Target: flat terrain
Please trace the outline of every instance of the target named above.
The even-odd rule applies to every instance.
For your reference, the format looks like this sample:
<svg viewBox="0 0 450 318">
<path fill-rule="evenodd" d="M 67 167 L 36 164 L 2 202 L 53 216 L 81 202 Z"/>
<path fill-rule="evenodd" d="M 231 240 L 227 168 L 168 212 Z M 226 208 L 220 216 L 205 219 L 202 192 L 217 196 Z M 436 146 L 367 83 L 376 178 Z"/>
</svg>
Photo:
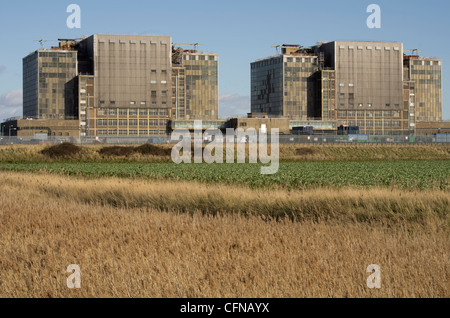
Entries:
<svg viewBox="0 0 450 318">
<path fill-rule="evenodd" d="M 167 153 L 152 149 L 108 149 L 101 155 L 103 146 L 83 147 L 74 153 L 55 156 L 42 154 L 43 146 L 27 147 L 0 147 L 0 297 L 325 297 L 449 297 L 450 243 L 449 147 L 439 146 L 392 147 L 388 146 L 325 146 L 312 149 L 289 146 L 281 149 L 282 161 L 278 176 L 260 176 L 259 165 L 176 165 L 168 162 Z M 382 289 L 368 289 L 366 268 L 372 264 L 380 265 L 382 273 Z M 66 267 L 77 263 L 81 269 L 82 289 L 68 290 Z"/>
</svg>

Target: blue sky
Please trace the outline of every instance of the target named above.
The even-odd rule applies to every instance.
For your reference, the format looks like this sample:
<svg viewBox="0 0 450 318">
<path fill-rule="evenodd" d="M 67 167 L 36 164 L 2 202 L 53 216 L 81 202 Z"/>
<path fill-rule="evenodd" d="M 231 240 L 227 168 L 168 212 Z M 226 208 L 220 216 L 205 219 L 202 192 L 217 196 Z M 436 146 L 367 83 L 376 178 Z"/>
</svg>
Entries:
<svg viewBox="0 0 450 318">
<path fill-rule="evenodd" d="M 450 44 L 448 33 L 450 29 L 450 3 L 445 0 L 416 1 L 350 0 L 293 1 L 289 0 L 268 1 L 264 0 L 218 1 L 213 0 L 127 1 L 42 0 L 38 1 L 16 1 L 2 2 L 0 9 L 0 120 L 22 114 L 22 58 L 40 47 L 34 40 L 55 40 L 59 38 L 77 38 L 93 34 L 125 34 L 170 35 L 175 43 L 203 43 L 202 50 L 218 53 L 220 57 L 219 76 L 220 113 L 221 117 L 247 113 L 250 109 L 250 61 L 277 54 L 271 46 L 285 43 L 300 44 L 306 46 L 313 45 L 318 41 L 351 40 L 384 41 L 403 42 L 406 49 L 420 49 L 423 56 L 433 56 L 443 59 L 443 97 L 444 119 L 450 119 L 450 98 L 447 88 L 447 76 L 450 70 Z M 371 3 L 381 6 L 382 29 L 369 29 L 365 23 L 369 15 L 366 10 Z M 81 6 L 81 29 L 68 29 L 65 23 L 69 14 L 65 9 L 72 3 Z"/>
</svg>

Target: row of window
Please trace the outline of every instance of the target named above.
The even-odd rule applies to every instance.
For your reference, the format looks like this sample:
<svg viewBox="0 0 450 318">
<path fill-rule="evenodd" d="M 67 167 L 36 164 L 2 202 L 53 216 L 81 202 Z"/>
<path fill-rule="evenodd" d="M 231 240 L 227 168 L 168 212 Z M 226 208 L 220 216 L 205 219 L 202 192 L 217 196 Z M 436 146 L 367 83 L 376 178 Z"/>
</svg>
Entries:
<svg viewBox="0 0 450 318">
<path fill-rule="evenodd" d="M 142 106 L 148 105 L 146 101 L 141 101 L 140 104 Z M 136 105 L 139 104 L 135 101 L 132 101 L 131 100 L 130 105 Z M 105 105 L 105 101 L 100 100 L 99 103 L 101 105 Z M 117 103 L 114 101 L 110 101 L 109 103 L 110 105 L 114 105 Z M 167 97 L 167 92 L 165 92 L 160 96 L 164 97 Z M 167 101 L 162 101 L 161 105 L 167 105 Z M 157 103 L 158 102 L 154 101 L 150 104 L 155 105 L 157 105 Z M 153 96 L 151 97 L 156 97 L 156 93 L 155 91 L 155 96 L 151 95 Z"/>
<path fill-rule="evenodd" d="M 124 127 L 133 126 L 148 127 L 146 126 L 153 127 L 163 127 L 167 126 L 169 120 L 165 119 L 149 119 L 151 120 L 143 119 L 138 120 L 136 119 L 118 119 L 120 120 L 114 119 L 98 119 L 97 122 L 97 126 L 115 126 Z"/>
<path fill-rule="evenodd" d="M 373 50 L 374 48 L 373 46 L 365 46 L 366 50 Z M 375 50 L 382 50 L 382 47 L 380 46 L 376 46 L 375 45 Z M 349 51 L 350 50 L 354 50 L 356 48 L 353 46 L 348 46 Z M 365 48 L 362 46 L 357 46 L 358 51 L 359 50 L 363 50 Z M 385 52 L 386 51 L 390 51 L 391 49 L 391 47 L 384 47 Z M 400 51 L 400 48 L 398 47 L 394 47 L 393 50 L 396 51 Z M 346 46 L 341 45 L 339 48 L 342 50 L 342 49 L 346 49 Z"/>
<path fill-rule="evenodd" d="M 389 118 L 393 117 L 394 118 L 398 118 L 402 115 L 400 111 L 338 111 L 338 116 L 342 118 L 350 117 L 367 118 L 371 118 L 375 117 L 380 118 Z"/>
<path fill-rule="evenodd" d="M 435 66 L 441 65 L 441 62 L 440 61 L 436 61 L 426 60 L 428 61 L 422 60 L 415 60 L 413 63 L 413 65 L 426 65 L 430 66 L 433 65 L 437 65 Z"/>
<path fill-rule="evenodd" d="M 360 121 L 362 120 L 357 121 L 351 120 L 346 122 L 347 125 L 352 126 L 357 126 L 361 128 L 359 129 L 370 128 L 397 128 L 401 128 L 401 122 L 399 121 L 383 121 L 379 120 L 371 121 Z"/>
<path fill-rule="evenodd" d="M 209 56 L 201 55 L 184 55 L 183 58 L 185 60 L 192 60 L 209 61 L 213 61 L 217 60 L 217 56 L 212 56 L 214 55 Z"/>
<path fill-rule="evenodd" d="M 124 130 L 110 129 L 101 129 L 96 131 L 99 136 L 130 136 L 150 136 L 161 135 L 165 135 L 167 134 L 165 130 L 128 130 L 122 129 Z"/>
<path fill-rule="evenodd" d="M 119 43 L 121 44 L 125 44 L 129 41 L 123 40 L 119 40 Z M 150 44 L 155 45 L 157 44 L 157 41 L 152 40 L 151 39 Z M 116 42 L 116 40 L 110 39 L 109 42 L 111 44 L 115 44 Z M 137 44 L 137 41 L 133 40 L 130 40 L 129 43 L 132 44 Z M 147 41 L 141 39 L 140 44 L 147 44 Z M 165 41 L 160 41 L 160 44 L 163 45 L 167 45 L 167 42 Z M 99 39 L 99 43 L 105 43 L 105 40 L 101 39 Z"/>
<path fill-rule="evenodd" d="M 347 108 L 346 107 L 350 108 L 354 108 L 355 106 L 355 104 L 353 103 L 346 104 L 344 103 L 340 103 L 339 106 L 343 108 Z M 389 107 L 393 106 L 397 108 L 400 107 L 400 104 L 392 104 L 388 103 L 384 105 L 387 107 Z M 368 102 L 367 107 L 371 108 L 373 107 L 373 103 L 369 103 Z M 362 103 L 358 103 L 357 106 L 360 107 L 364 107 L 364 104 Z M 343 98 L 345 98 L 345 96 L 341 96 L 344 94 L 341 94 L 340 96 L 341 100 Z M 349 97 L 349 99 L 353 99 L 355 97 Z"/>
<path fill-rule="evenodd" d="M 59 52 L 39 52 L 39 57 L 49 57 L 53 58 L 60 57 L 68 57 L 70 58 L 75 56 L 75 53 Z"/>
<path fill-rule="evenodd" d="M 155 108 L 150 109 L 122 108 L 100 108 L 97 112 L 98 117 L 99 116 L 117 116 L 115 115 L 124 116 L 149 116 L 147 115 L 154 116 L 166 116 L 170 115 L 168 109 L 161 109 Z"/>
</svg>

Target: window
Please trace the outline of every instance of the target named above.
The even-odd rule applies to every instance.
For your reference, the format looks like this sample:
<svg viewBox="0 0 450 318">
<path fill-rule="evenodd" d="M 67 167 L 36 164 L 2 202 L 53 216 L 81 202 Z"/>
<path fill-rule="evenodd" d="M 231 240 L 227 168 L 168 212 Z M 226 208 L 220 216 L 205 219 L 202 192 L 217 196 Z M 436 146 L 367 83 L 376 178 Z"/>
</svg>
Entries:
<svg viewBox="0 0 450 318">
<path fill-rule="evenodd" d="M 374 105 L 371 103 L 369 103 L 368 106 L 370 108 Z"/>
<path fill-rule="evenodd" d="M 155 91 L 151 91 L 151 97 L 157 97 L 157 92 Z"/>
<path fill-rule="evenodd" d="M 119 109 L 119 115 L 122 116 L 127 116 L 128 114 L 127 110 L 126 108 L 123 108 Z"/>
<path fill-rule="evenodd" d="M 129 126 L 137 126 L 138 124 L 138 120 L 136 119 L 130 119 L 129 122 Z"/>
<path fill-rule="evenodd" d="M 139 115 L 142 116 L 147 116 L 148 114 L 148 110 L 146 109 L 140 109 L 139 111 Z"/>
<path fill-rule="evenodd" d="M 138 110 L 134 108 L 130 109 L 129 110 L 129 115 L 132 116 L 137 116 L 138 112 Z"/>
<path fill-rule="evenodd" d="M 100 126 L 107 126 L 108 122 L 107 119 L 98 119 L 97 121 L 97 125 Z"/>
<path fill-rule="evenodd" d="M 136 105 L 136 102 L 135 101 L 131 101 L 130 104 L 131 105 Z"/>
<path fill-rule="evenodd" d="M 146 102 L 145 101 L 141 101 L 141 103 L 140 104 L 144 106 L 146 105 Z"/>
<path fill-rule="evenodd" d="M 128 121 L 125 119 L 120 119 L 119 122 L 119 126 L 123 127 L 127 127 L 128 125 Z"/>
<path fill-rule="evenodd" d="M 101 108 L 97 110 L 97 115 L 99 116 L 103 116 L 107 115 L 107 110 L 105 108 Z"/>
</svg>

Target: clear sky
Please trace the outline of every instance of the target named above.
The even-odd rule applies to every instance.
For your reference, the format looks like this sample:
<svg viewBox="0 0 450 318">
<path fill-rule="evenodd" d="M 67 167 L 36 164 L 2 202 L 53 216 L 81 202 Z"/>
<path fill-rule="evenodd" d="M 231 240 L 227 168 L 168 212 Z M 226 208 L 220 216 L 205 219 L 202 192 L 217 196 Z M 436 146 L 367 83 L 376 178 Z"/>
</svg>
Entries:
<svg viewBox="0 0 450 318">
<path fill-rule="evenodd" d="M 306 46 L 314 45 L 318 41 L 351 40 L 403 42 L 405 49 L 420 49 L 421 55 L 443 58 L 443 97 L 444 119 L 450 119 L 450 99 L 447 82 L 450 66 L 450 2 L 446 0 L 394 0 L 389 1 L 381 0 L 321 0 L 317 1 L 287 0 L 268 1 L 264 0 L 229 0 L 225 1 L 205 0 L 138 1 L 134 0 L 120 1 L 112 0 L 106 1 L 65 0 L 17 1 L 2 1 L 0 13 L 0 119 L 22 115 L 22 58 L 41 46 L 33 40 L 56 40 L 60 38 L 79 38 L 85 35 L 100 34 L 167 35 L 172 37 L 174 43 L 199 43 L 204 45 L 201 50 L 220 54 L 219 74 L 220 116 L 225 117 L 250 112 L 250 61 L 277 54 L 271 46 L 282 44 L 300 44 Z M 81 6 L 81 29 L 69 29 L 65 24 L 70 13 L 65 12 L 71 3 Z M 370 14 L 365 11 L 370 4 L 378 4 L 381 8 L 381 29 L 368 29 L 366 22 Z"/>
</svg>

